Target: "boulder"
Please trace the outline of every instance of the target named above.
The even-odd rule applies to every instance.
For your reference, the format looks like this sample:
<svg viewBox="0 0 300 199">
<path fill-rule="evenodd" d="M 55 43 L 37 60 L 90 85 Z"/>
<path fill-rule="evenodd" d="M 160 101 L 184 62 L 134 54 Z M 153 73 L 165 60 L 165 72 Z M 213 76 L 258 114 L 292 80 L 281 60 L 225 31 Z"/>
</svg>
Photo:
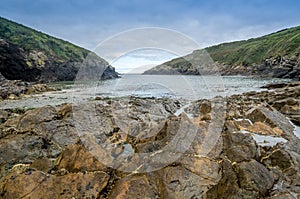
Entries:
<svg viewBox="0 0 300 199">
<path fill-rule="evenodd" d="M 104 165 L 98 160 L 83 146 L 77 144 L 73 144 L 66 147 L 58 159 L 59 159 L 57 167 L 58 170 L 62 169 L 66 169 L 68 171 L 73 173 L 80 172 L 106 171 L 105 172 L 109 171 L 109 168 Z"/>
<path fill-rule="evenodd" d="M 275 110 L 271 110 L 265 107 L 261 106 L 260 107 L 256 107 L 252 108 L 244 114 L 246 115 L 246 118 L 250 119 L 253 123 L 258 122 L 262 122 L 256 124 L 261 126 L 261 123 L 265 123 L 269 125 L 272 128 L 276 128 L 276 127 L 282 131 L 285 135 L 289 136 L 293 135 L 293 131 L 294 127 L 292 126 L 287 118 L 279 112 Z M 276 132 L 279 133 L 279 131 Z"/>
<path fill-rule="evenodd" d="M 253 139 L 251 135 L 247 134 L 239 133 L 233 133 L 229 132 L 223 135 L 224 149 L 229 160 L 233 162 L 237 162 L 248 161 L 259 157 L 259 153 L 257 144 L 256 143 Z"/>
<path fill-rule="evenodd" d="M 280 136 L 284 135 L 284 133 L 279 127 L 275 127 L 273 128 L 266 124 L 261 122 L 256 122 L 252 125 L 249 125 L 246 129 L 247 131 L 259 134 L 265 135 Z"/>
<path fill-rule="evenodd" d="M 262 195 L 267 195 L 268 191 L 273 187 L 274 180 L 272 175 L 269 170 L 260 163 L 254 160 L 252 160 L 248 162 L 242 162 L 238 164 L 235 166 L 237 173 L 237 175 L 241 188 L 244 189 L 255 192 L 258 192 Z"/>
<path fill-rule="evenodd" d="M 205 197 L 206 193 L 212 186 L 216 184 L 216 182 L 210 178 L 206 179 L 184 168 L 185 167 L 176 166 L 174 167 L 168 167 L 157 172 L 160 184 L 159 183 L 160 192 L 160 197 L 165 198 L 198 198 Z"/>
<path fill-rule="evenodd" d="M 238 193 L 240 189 L 238 182 L 238 180 L 232 164 L 228 159 L 224 159 L 220 164 L 221 165 L 221 169 L 222 177 L 219 182 L 210 189 L 206 194 L 207 198 L 234 198 Z"/>
<path fill-rule="evenodd" d="M 40 198 L 40 197 L 52 199 L 53 198 L 95 198 L 99 197 L 99 193 L 105 188 L 107 184 L 109 179 L 109 175 L 103 172 L 74 173 L 72 173 L 62 176 L 58 176 L 46 174 L 40 171 L 29 170 L 25 172 L 20 174 L 10 173 L 5 179 L 1 179 L 3 183 L 0 190 L 0 194 L 2 198 L 20 198 L 24 197 L 29 198 Z"/>
<path fill-rule="evenodd" d="M 141 198 L 145 198 L 149 199 L 153 198 L 157 198 L 158 194 L 157 191 L 151 184 L 146 176 L 147 175 L 134 175 L 132 176 L 128 176 L 123 178 L 117 182 L 116 183 L 113 188 L 108 198 L 117 199 L 122 199 Z"/>
</svg>

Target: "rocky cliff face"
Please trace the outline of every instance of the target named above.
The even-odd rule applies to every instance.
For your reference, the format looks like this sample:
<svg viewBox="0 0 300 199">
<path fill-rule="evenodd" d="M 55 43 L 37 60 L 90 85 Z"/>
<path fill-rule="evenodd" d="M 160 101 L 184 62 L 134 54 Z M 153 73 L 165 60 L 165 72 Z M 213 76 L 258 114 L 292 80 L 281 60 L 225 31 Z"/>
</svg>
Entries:
<svg viewBox="0 0 300 199">
<path fill-rule="evenodd" d="M 183 106 L 183 102 L 169 99 L 137 98 L 108 100 L 102 99 L 77 106 L 66 104 L 57 107 L 47 106 L 26 111 L 1 110 L 0 141 L 0 198 L 20 198 L 24 197 L 63 198 L 273 198 L 300 198 L 300 140 L 293 132 L 294 128 L 289 119 L 299 128 L 300 114 L 299 95 L 300 87 L 299 83 L 283 84 L 271 87 L 276 89 L 257 93 L 253 92 L 232 96 L 227 98 L 224 126 L 210 125 L 214 119 L 221 119 L 211 111 L 217 108 L 212 100 L 200 100 L 192 102 L 180 114 L 176 110 Z M 152 153 L 152 158 L 164 152 L 165 146 L 174 139 L 179 129 L 185 130 L 190 125 L 196 127 L 197 131 L 188 148 L 184 152 L 175 154 L 179 157 L 171 163 L 151 172 L 146 173 L 132 172 L 125 172 L 122 167 L 130 165 L 130 160 L 126 159 L 126 154 L 137 153 Z M 88 112 L 88 107 L 94 107 L 96 121 L 99 125 L 90 129 L 90 133 L 98 138 L 99 143 L 103 142 L 108 144 L 104 137 L 111 143 L 106 159 L 116 158 L 116 165 L 110 167 L 104 164 L 105 159 L 97 159 L 94 152 L 101 149 L 97 149 L 85 144 L 80 129 L 76 128 L 76 111 L 80 111 L 79 118 Z M 216 132 L 220 129 L 221 133 L 214 146 L 206 155 L 201 155 L 203 151 L 203 139 L 210 132 Z M 261 142 L 255 138 L 260 135 L 269 136 L 270 139 L 279 139 L 284 140 L 278 143 Z M 140 169 L 146 166 L 148 156 L 141 160 L 135 160 L 142 163 Z M 156 159 L 156 163 L 164 164 L 169 158 Z M 186 143 L 181 143 L 179 148 L 184 147 Z"/>
<path fill-rule="evenodd" d="M 26 51 L 21 47 L 13 44 L 4 40 L 0 40 L 0 71 L 6 79 L 15 80 L 21 80 L 30 82 L 37 81 L 47 82 L 60 81 L 71 81 L 75 79 L 80 67 L 84 64 L 84 60 L 81 62 L 72 60 L 63 62 L 55 60 L 55 58 L 47 57 L 43 52 L 33 51 Z M 101 58 L 95 56 L 95 60 L 89 60 L 92 68 L 96 64 L 98 68 L 103 68 L 104 72 L 101 79 L 109 79 L 118 77 L 118 73 L 116 73 L 114 68 Z M 85 65 L 85 67 L 89 67 L 89 65 Z"/>
<path fill-rule="evenodd" d="M 210 65 L 201 65 L 201 63 L 194 60 L 189 57 L 182 58 L 182 61 L 178 61 L 175 65 L 167 63 L 157 66 L 152 69 L 148 70 L 144 72 L 145 75 L 149 74 L 178 75 L 207 75 L 211 74 L 232 75 L 257 76 L 261 77 L 284 78 L 288 78 L 296 80 L 300 80 L 300 57 L 293 56 L 290 58 L 279 56 L 271 58 L 265 60 L 261 64 L 249 65 L 240 65 L 235 67 L 222 63 L 217 62 Z M 214 70 L 214 72 L 210 69 L 216 67 L 214 66 L 218 66 L 218 70 Z"/>
<path fill-rule="evenodd" d="M 113 67 L 109 65 L 106 61 L 90 51 L 74 45 L 66 41 L 52 37 L 48 35 L 0 17 L 0 71 L 5 78 L 12 80 L 20 80 L 32 82 L 37 81 L 49 82 L 52 81 L 69 81 L 74 80 L 80 67 L 84 65 L 84 67 L 95 67 L 103 69 L 101 78 L 103 79 L 116 78 L 118 75 Z"/>
<path fill-rule="evenodd" d="M 293 56 L 290 58 L 283 57 L 279 56 L 273 58 L 265 59 L 263 63 L 259 65 L 249 66 L 240 66 L 232 68 L 229 67 L 225 65 L 220 65 L 220 71 L 222 75 L 245 75 L 266 77 L 283 78 L 288 78 L 296 80 L 300 80 L 300 58 L 295 56 Z"/>
</svg>

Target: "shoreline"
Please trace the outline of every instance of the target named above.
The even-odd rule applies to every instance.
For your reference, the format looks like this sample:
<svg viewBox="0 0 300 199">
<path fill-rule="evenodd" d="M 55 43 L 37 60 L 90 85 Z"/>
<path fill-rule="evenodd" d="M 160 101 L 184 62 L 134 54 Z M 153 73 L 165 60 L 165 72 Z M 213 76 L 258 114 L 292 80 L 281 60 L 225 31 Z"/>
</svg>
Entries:
<svg viewBox="0 0 300 199">
<path fill-rule="evenodd" d="M 181 99 L 191 101 L 199 99 L 210 99 L 215 96 L 219 95 L 224 96 L 229 96 L 234 94 L 238 94 L 250 91 L 258 91 L 266 89 L 260 87 L 272 83 L 278 83 L 283 84 L 294 81 L 290 80 L 280 79 L 253 79 L 252 77 L 228 76 L 222 78 L 223 83 L 220 88 L 215 88 L 216 84 L 209 85 L 205 81 L 199 82 L 202 78 L 186 76 L 179 80 L 184 82 L 183 83 L 192 93 L 184 91 L 178 90 L 176 94 L 171 89 L 159 87 L 152 87 L 143 94 L 143 85 L 141 75 L 128 75 L 128 77 L 124 77 L 124 79 L 109 80 L 102 82 L 100 86 L 94 82 L 83 81 L 82 85 L 77 82 L 60 82 L 48 84 L 45 90 L 40 92 L 35 92 L 35 94 L 26 95 L 22 94 L 18 97 L 10 98 L 13 100 L 4 100 L 0 101 L 0 105 L 1 109 L 14 108 L 32 108 L 50 105 L 57 105 L 65 103 L 71 103 L 85 101 L 90 101 L 99 98 L 116 98 L 143 97 L 170 98 Z M 167 81 L 167 86 L 172 83 L 172 81 L 179 81 L 175 78 L 174 80 L 172 76 L 156 76 L 154 80 L 161 81 Z M 24 92 L 26 93 L 28 89 L 23 87 Z M 211 85 L 215 90 L 208 89 Z M 183 89 L 182 85 L 177 85 L 182 89 Z M 209 79 L 210 75 L 204 78 Z M 150 79 L 146 79 L 149 81 L 153 78 L 151 76 Z M 158 95 L 161 92 L 166 94 Z M 216 81 L 213 77 L 212 81 Z M 123 84 L 128 86 L 122 86 Z"/>
<path fill-rule="evenodd" d="M 186 188 L 178 191 L 181 196 L 188 197 L 194 195 L 210 198 L 225 198 L 243 196 L 274 198 L 280 196 L 299 196 L 298 191 L 299 173 L 295 175 L 289 172 L 300 170 L 300 139 L 296 136 L 294 127 L 289 120 L 299 127 L 300 119 L 300 82 L 292 82 L 271 90 L 231 95 L 224 100 L 218 96 L 210 100 L 204 99 L 194 101 L 185 106 L 184 102 L 173 99 L 139 98 L 100 99 L 80 104 L 64 104 L 56 106 L 48 106 L 17 112 L 1 110 L 0 139 L 0 152 L 3 158 L 0 163 L 0 191 L 2 196 L 13 196 L 17 198 L 22 195 L 29 194 L 33 197 L 45 192 L 51 197 L 56 197 L 61 193 L 65 196 L 64 189 L 74 197 L 84 194 L 95 196 L 101 194 L 110 197 L 119 196 L 124 189 L 126 193 L 150 195 L 154 192 L 161 196 L 171 192 L 173 179 Z M 108 148 L 92 150 L 95 145 L 94 139 Z M 189 138 L 181 137 L 177 146 L 172 140 L 181 135 L 194 135 Z M 42 184 L 37 185 L 38 179 L 46 179 Z M 138 154 L 150 154 L 142 158 Z M 174 143 L 168 150 L 168 143 Z M 173 155 L 166 155 L 169 149 Z M 84 125 L 81 129 L 77 125 Z M 53 190 L 53 183 L 57 185 Z M 89 185 L 89 189 L 84 188 Z"/>
</svg>

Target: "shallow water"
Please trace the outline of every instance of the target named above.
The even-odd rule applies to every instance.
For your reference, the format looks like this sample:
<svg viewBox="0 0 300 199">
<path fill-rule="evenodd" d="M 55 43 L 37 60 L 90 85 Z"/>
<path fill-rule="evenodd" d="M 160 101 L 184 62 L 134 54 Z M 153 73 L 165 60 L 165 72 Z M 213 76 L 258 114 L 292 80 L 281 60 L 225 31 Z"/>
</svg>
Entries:
<svg viewBox="0 0 300 199">
<path fill-rule="evenodd" d="M 106 97 L 124 97 L 128 96 L 151 97 L 167 97 L 183 99 L 191 101 L 204 98 L 209 99 L 218 96 L 226 96 L 251 91 L 259 91 L 261 86 L 272 83 L 288 82 L 288 79 L 270 79 L 236 76 L 227 76 L 223 77 L 213 76 L 187 76 L 155 75 L 137 75 L 131 74 L 129 75 L 123 75 L 122 78 L 96 82 L 58 82 L 60 83 L 50 84 L 57 87 L 62 87 L 63 91 L 50 92 L 31 96 L 31 97 L 18 100 L 7 100 L 0 102 L 0 108 L 33 107 L 39 107 L 47 105 L 56 105 L 64 103 L 73 103 L 87 101 L 94 98 L 95 96 Z"/>
</svg>

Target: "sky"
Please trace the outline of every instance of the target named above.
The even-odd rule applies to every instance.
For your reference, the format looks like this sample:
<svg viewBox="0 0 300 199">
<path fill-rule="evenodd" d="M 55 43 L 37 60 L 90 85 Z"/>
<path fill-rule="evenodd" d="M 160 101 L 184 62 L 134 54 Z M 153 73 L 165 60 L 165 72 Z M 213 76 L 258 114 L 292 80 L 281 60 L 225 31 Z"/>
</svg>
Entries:
<svg viewBox="0 0 300 199">
<path fill-rule="evenodd" d="M 282 29 L 295 26 L 300 25 L 300 0 L 176 0 L 66 0 L 1 0 L 0 12 L 0 16 L 4 17 L 41 31 L 56 37 L 61 38 L 88 49 L 93 50 L 102 42 L 109 38 L 128 30 L 146 27 L 157 27 L 169 29 L 177 31 L 196 41 L 201 48 L 225 42 L 247 39 L 260 36 Z M 124 56 L 114 63 L 118 70 L 124 72 L 128 71 L 131 64 L 131 69 L 138 67 L 142 61 L 144 65 L 157 64 L 177 56 L 171 53 L 166 53 L 158 59 L 151 60 L 146 57 L 140 58 L 145 52 L 140 52 L 129 52 L 128 56 Z M 138 57 L 143 60 L 136 61 L 136 66 L 134 60 Z"/>
</svg>

